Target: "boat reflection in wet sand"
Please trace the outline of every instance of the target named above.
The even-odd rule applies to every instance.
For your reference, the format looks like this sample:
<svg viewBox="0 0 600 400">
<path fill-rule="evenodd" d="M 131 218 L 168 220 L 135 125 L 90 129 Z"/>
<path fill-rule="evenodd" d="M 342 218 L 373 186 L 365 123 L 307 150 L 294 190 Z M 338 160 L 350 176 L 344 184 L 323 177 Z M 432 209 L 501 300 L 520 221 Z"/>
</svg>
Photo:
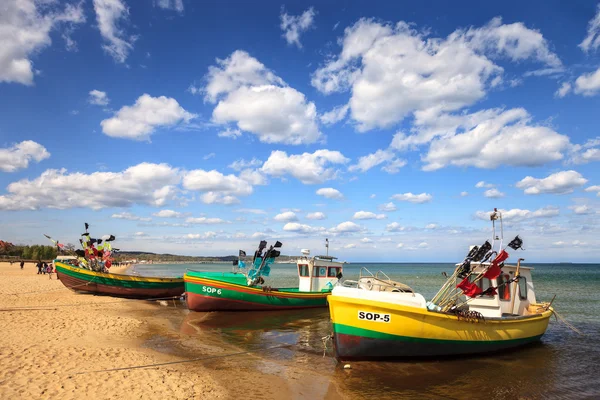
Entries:
<svg viewBox="0 0 600 400">
<path fill-rule="evenodd" d="M 180 329 L 182 333 L 192 335 L 198 332 L 203 331 L 234 332 L 238 331 L 242 332 L 247 331 L 265 332 L 277 330 L 281 331 L 294 330 L 300 326 L 308 324 L 313 324 L 317 321 L 327 321 L 328 311 L 323 309 L 306 309 L 295 312 L 289 312 L 288 310 L 272 311 L 267 311 L 259 313 L 237 312 L 220 313 L 210 312 L 190 312 L 185 318 Z"/>
<path fill-rule="evenodd" d="M 458 264 L 456 270 L 430 302 L 407 286 L 390 280 L 387 276 L 378 274 L 374 276 L 367 271 L 355 282 L 347 281 L 335 287 L 329 301 L 337 357 L 341 359 L 389 359 L 407 357 L 427 357 L 484 353 L 512 348 L 539 340 L 546 330 L 553 311 L 549 303 L 537 303 L 532 280 L 531 269 L 520 265 L 521 259 L 516 265 L 505 265 L 508 254 L 503 247 L 503 241 L 496 236 L 495 220 L 502 220 L 501 212 L 495 210 L 491 215 L 494 230 L 492 244 L 487 240 L 481 247 L 474 246 L 462 263 Z M 522 248 L 522 241 L 518 236 L 506 246 L 516 250 Z M 499 242 L 496 251 L 493 245 Z"/>
<path fill-rule="evenodd" d="M 276 288 L 266 285 L 264 278 L 269 276 L 271 267 L 274 261 L 280 254 L 278 250 L 282 245 L 279 241 L 263 253 L 266 248 L 267 242 L 261 241 L 258 249 L 254 255 L 251 268 L 246 272 L 244 263 L 241 259 L 246 253 L 240 250 L 240 259 L 234 262 L 238 270 L 229 273 L 217 272 L 187 271 L 184 277 L 188 309 L 195 311 L 259 311 L 327 307 L 327 298 L 334 285 L 342 276 L 343 262 L 334 261 L 336 257 L 326 256 L 317 256 L 309 258 L 309 250 L 302 250 L 304 255 L 297 260 L 299 286 L 292 288 Z"/>
</svg>

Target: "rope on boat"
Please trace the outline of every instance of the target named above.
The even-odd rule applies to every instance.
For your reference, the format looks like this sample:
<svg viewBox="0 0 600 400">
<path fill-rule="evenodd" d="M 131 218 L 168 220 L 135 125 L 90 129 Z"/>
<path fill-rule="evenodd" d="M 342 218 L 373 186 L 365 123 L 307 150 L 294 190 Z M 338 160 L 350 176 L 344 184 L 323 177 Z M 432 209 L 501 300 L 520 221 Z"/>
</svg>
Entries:
<svg viewBox="0 0 600 400">
<path fill-rule="evenodd" d="M 237 352 L 220 355 L 201 357 L 191 359 L 159 363 L 140 365 L 107 369 L 92 371 L 83 371 L 74 373 L 73 375 L 80 375 L 94 373 L 109 372 L 113 372 L 127 370 L 140 369 L 187 363 L 204 361 L 209 360 L 229 357 L 264 351 L 272 350 L 272 349 L 289 347 L 294 346 L 291 344 L 281 344 L 264 348 Z"/>
<path fill-rule="evenodd" d="M 0 309 L 0 311 L 10 311 L 33 310 L 47 310 L 56 309 L 59 307 L 71 307 L 75 306 L 98 305 L 111 304 L 118 303 L 134 301 L 152 301 L 161 300 L 178 299 L 180 296 L 173 296 L 169 297 L 154 298 L 140 299 L 122 299 L 113 301 L 101 302 L 77 303 L 61 304 L 53 305 L 49 309 L 47 305 L 41 306 L 34 306 L 12 307 L 5 307 Z"/>
<path fill-rule="evenodd" d="M 553 314 L 554 314 L 558 321 L 562 322 L 563 324 L 576 333 L 582 336 L 585 336 L 585 334 L 578 329 L 567 321 L 565 318 L 560 315 L 553 309 L 552 310 Z"/>
</svg>

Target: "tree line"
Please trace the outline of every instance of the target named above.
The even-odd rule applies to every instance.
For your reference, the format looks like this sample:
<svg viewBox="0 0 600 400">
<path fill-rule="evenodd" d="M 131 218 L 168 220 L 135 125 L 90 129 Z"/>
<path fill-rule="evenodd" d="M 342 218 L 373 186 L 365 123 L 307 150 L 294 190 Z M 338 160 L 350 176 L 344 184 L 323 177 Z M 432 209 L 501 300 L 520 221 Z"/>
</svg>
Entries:
<svg viewBox="0 0 600 400">
<path fill-rule="evenodd" d="M 28 260 L 52 260 L 56 258 L 57 254 L 57 250 L 55 246 L 37 245 L 31 245 L 33 246 L 25 245 L 15 245 L 0 254 L 0 256 L 7 256 L 13 258 Z"/>
</svg>

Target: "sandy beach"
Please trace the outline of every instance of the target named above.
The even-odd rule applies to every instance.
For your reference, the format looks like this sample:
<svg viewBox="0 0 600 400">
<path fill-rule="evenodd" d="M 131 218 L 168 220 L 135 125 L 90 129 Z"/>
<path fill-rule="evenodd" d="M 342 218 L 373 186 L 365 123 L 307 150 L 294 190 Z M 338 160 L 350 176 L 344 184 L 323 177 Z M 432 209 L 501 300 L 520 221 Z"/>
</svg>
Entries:
<svg viewBox="0 0 600 400">
<path fill-rule="evenodd" d="M 0 263 L 0 324 L 3 328 L 0 340 L 0 398 L 12 399 L 27 398 L 91 399 L 154 398 L 159 399 L 232 398 L 242 396 L 246 398 L 313 398 L 336 399 L 340 398 L 330 381 L 310 372 L 310 365 L 280 372 L 260 355 L 254 354 L 223 358 L 212 361 L 175 364 L 157 367 L 106 372 L 94 372 L 106 369 L 180 361 L 198 357 L 216 357 L 239 352 L 239 348 L 221 342 L 218 337 L 207 336 L 200 342 L 196 331 L 192 340 L 180 325 L 181 318 L 189 312 L 180 306 L 176 309 L 166 309 L 165 304 L 75 293 L 65 288 L 56 276 L 38 275 L 34 264 L 28 263 L 22 271 L 18 264 Z M 175 351 L 173 345 L 160 352 L 160 342 L 191 343 L 182 351 Z M 249 392 L 258 383 L 261 390 Z M 124 268 L 110 270 L 115 273 L 123 272 Z M 310 386 L 301 377 L 309 378 Z M 170 315 L 175 316 L 174 321 L 169 320 Z"/>
<path fill-rule="evenodd" d="M 225 398 L 225 392 L 203 371 L 191 374 L 187 365 L 115 372 L 89 373 L 98 370 L 133 365 L 149 364 L 175 360 L 176 359 L 140 346 L 140 341 L 149 323 L 133 314 L 156 307 L 146 302 L 120 301 L 116 298 L 77 294 L 65 288 L 56 278 L 36 274 L 37 270 L 33 264 L 26 264 L 22 271 L 18 264 L 0 263 L 0 274 L 3 283 L 0 292 L 0 325 L 3 329 L 0 341 L 0 398 L 58 398 L 69 399 L 92 398 L 193 398 L 200 394 L 208 394 L 215 398 Z"/>
</svg>

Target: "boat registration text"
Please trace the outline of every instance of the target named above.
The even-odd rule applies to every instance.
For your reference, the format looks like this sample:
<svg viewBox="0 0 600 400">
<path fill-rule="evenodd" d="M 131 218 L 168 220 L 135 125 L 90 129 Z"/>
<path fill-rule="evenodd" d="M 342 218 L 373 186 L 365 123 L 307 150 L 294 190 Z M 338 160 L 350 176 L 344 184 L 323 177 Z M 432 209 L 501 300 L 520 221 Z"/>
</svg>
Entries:
<svg viewBox="0 0 600 400">
<path fill-rule="evenodd" d="M 214 288 L 212 287 L 202 286 L 202 291 L 209 294 L 214 294 L 221 295 L 222 291 L 221 289 Z"/>
<path fill-rule="evenodd" d="M 358 319 L 361 320 L 365 320 L 369 321 L 378 322 L 389 323 L 391 319 L 391 318 L 390 314 L 375 313 L 373 312 L 358 311 Z"/>
</svg>

